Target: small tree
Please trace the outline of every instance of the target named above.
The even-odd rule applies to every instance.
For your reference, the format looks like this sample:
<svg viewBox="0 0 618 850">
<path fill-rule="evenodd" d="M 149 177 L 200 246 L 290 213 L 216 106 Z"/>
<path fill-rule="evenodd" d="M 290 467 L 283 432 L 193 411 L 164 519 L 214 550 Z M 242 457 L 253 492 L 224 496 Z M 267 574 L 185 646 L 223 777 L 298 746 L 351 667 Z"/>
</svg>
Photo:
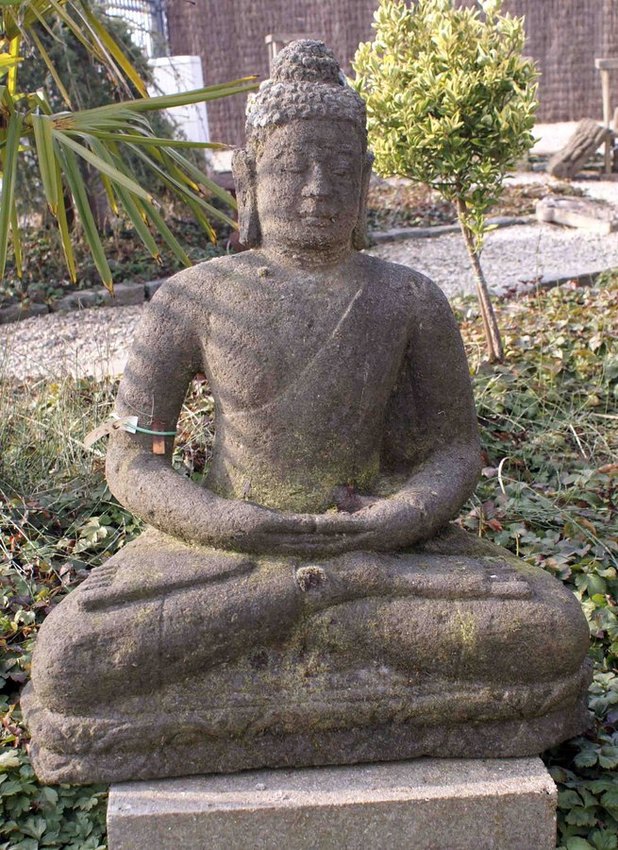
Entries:
<svg viewBox="0 0 618 850">
<path fill-rule="evenodd" d="M 533 62 L 521 56 L 525 38 L 523 19 L 501 14 L 501 0 L 478 0 L 477 8 L 455 8 L 453 0 L 419 0 L 410 7 L 404 0 L 382 0 L 375 14 L 375 40 L 360 45 L 353 62 L 357 88 L 367 102 L 369 134 L 377 171 L 385 176 L 401 176 L 430 185 L 455 205 L 474 273 L 491 362 L 503 358 L 502 342 L 479 258 L 487 231 L 486 212 L 499 196 L 506 171 L 531 148 L 536 98 L 536 69 Z"/>
</svg>

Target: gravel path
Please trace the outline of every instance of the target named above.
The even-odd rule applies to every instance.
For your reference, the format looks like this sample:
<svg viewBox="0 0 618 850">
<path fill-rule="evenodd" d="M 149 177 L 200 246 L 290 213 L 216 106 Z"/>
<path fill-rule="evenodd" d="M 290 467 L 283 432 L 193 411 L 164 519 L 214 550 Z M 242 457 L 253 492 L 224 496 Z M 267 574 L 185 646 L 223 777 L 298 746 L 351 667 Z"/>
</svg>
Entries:
<svg viewBox="0 0 618 850">
<path fill-rule="evenodd" d="M 77 376 L 119 374 L 123 371 L 128 346 L 143 307 L 107 308 L 101 307 L 77 312 L 51 314 L 0 327 L 0 375 L 12 376 L 20 380 L 41 378 L 69 373 Z M 549 225 L 530 224 L 504 228 L 492 232 L 487 239 L 482 262 L 487 279 L 494 292 L 501 294 L 523 282 L 533 282 L 542 277 L 564 276 L 618 267 L 618 233 L 603 236 L 573 229 Z M 462 239 L 459 232 L 442 236 L 381 244 L 369 252 L 376 256 L 412 267 L 432 277 L 451 298 L 454 294 L 474 292 L 474 283 Z M 578 182 L 590 197 L 599 197 L 618 205 L 618 182 L 606 181 Z M 516 183 L 551 181 L 545 174 L 522 173 L 509 180 Z"/>
<path fill-rule="evenodd" d="M 499 295 L 523 283 L 536 281 L 543 276 L 554 277 L 618 267 L 618 232 L 607 235 L 590 234 L 579 230 L 549 225 L 530 224 L 513 226 L 493 231 L 487 238 L 482 257 L 482 265 L 490 288 Z M 474 282 L 463 240 L 458 232 L 437 238 L 415 239 L 383 244 L 371 251 L 375 256 L 412 267 L 428 275 L 451 297 L 458 293 L 474 293 Z"/>
<path fill-rule="evenodd" d="M 47 314 L 0 327 L 0 375 L 14 377 L 20 380 L 33 379 L 71 374 L 77 377 L 90 376 L 101 378 L 107 375 L 120 374 L 123 370 L 129 344 L 142 309 L 141 305 L 117 308 L 101 307 L 66 313 Z"/>
</svg>

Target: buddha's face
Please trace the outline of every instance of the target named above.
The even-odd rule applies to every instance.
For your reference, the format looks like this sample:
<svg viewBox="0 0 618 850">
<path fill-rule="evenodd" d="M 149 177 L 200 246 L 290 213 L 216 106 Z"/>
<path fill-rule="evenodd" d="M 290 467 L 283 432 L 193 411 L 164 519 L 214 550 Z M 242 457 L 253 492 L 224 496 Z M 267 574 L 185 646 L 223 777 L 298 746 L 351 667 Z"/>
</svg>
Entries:
<svg viewBox="0 0 618 850">
<path fill-rule="evenodd" d="M 358 221 L 361 192 L 363 151 L 359 132 L 350 124 L 316 119 L 295 121 L 274 130 L 267 140 L 256 167 L 256 201 L 263 246 L 285 249 L 316 250 L 351 244 L 352 233 Z"/>
</svg>

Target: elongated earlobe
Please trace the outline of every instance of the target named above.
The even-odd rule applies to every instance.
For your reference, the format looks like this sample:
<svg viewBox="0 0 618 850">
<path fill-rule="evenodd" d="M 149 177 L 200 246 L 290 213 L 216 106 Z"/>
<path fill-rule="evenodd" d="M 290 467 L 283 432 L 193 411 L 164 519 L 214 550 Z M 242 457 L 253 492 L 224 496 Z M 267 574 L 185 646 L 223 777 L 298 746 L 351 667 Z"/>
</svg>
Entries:
<svg viewBox="0 0 618 850">
<path fill-rule="evenodd" d="M 256 204 L 255 181 L 255 161 L 246 149 L 236 149 L 232 157 L 232 171 L 235 183 L 238 208 L 239 232 L 239 240 L 245 248 L 254 248 L 259 246 L 261 242 L 261 234 Z"/>
<path fill-rule="evenodd" d="M 369 185 L 371 175 L 373 159 L 373 154 L 368 151 L 364 157 L 363 168 L 361 179 L 361 188 L 358 220 L 352 234 L 352 244 L 353 248 L 360 250 L 367 247 L 368 242 L 367 235 L 367 205 Z"/>
</svg>

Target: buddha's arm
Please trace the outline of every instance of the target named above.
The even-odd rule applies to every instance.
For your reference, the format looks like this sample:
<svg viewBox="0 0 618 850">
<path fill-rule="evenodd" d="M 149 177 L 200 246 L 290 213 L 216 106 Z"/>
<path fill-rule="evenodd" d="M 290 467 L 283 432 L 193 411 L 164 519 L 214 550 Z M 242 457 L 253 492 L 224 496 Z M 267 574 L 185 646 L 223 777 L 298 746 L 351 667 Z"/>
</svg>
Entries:
<svg viewBox="0 0 618 850">
<path fill-rule="evenodd" d="M 173 438 L 165 438 L 165 455 L 153 454 L 153 436 L 117 431 L 112 435 L 108 449 L 106 471 L 109 488 L 122 504 L 150 524 L 172 535 L 190 542 L 254 551 L 277 549 L 272 542 L 282 535 L 314 531 L 315 523 L 312 517 L 288 515 L 269 510 L 247 502 L 226 500 L 174 471 L 171 465 Z M 132 351 L 119 390 L 116 408 L 119 417 L 137 415 L 139 427 L 159 431 L 174 431 L 187 388 L 194 375 L 203 368 L 201 350 L 193 325 L 205 320 L 198 298 L 189 285 L 191 271 L 167 283 L 147 306 L 135 336 Z"/>
<path fill-rule="evenodd" d="M 424 280 L 420 285 L 410 332 L 410 341 L 386 418 L 382 462 L 386 477 L 403 483 L 389 498 L 381 498 L 350 516 L 350 527 L 365 528 L 355 540 L 355 545 L 381 549 L 399 548 L 428 538 L 454 517 L 473 492 L 480 472 L 480 447 L 468 367 L 459 331 L 446 298 L 430 281 Z"/>
<path fill-rule="evenodd" d="M 446 297 L 436 286 L 427 281 L 422 288 L 410 335 L 410 342 L 387 417 L 383 454 L 384 468 L 394 473 L 411 470 L 406 483 L 391 499 L 411 505 L 420 512 L 419 536 L 426 539 L 456 515 L 465 502 L 473 493 L 480 474 L 480 444 L 469 370 L 459 330 Z"/>
</svg>

